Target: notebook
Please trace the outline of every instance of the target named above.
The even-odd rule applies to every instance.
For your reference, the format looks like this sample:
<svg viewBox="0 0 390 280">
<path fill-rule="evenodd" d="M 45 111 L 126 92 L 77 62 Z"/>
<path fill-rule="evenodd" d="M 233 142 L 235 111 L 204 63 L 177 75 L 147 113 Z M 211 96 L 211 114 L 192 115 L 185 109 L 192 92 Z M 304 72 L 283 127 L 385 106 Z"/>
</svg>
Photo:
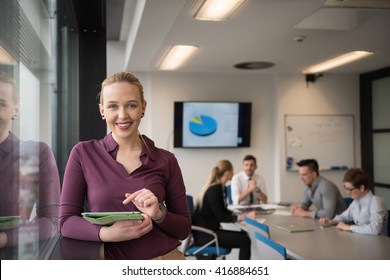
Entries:
<svg viewBox="0 0 390 280">
<path fill-rule="evenodd" d="M 314 226 L 310 225 L 289 224 L 288 224 L 279 224 L 273 225 L 277 228 L 284 231 L 291 233 L 297 232 L 301 232 L 314 231 Z"/>
</svg>

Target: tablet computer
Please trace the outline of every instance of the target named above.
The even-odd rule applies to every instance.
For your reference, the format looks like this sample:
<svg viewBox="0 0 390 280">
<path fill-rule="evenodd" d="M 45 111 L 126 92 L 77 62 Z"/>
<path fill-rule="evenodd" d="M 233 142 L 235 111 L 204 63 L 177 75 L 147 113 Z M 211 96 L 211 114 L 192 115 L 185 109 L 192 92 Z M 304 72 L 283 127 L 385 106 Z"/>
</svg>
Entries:
<svg viewBox="0 0 390 280">
<path fill-rule="evenodd" d="M 145 218 L 140 214 L 142 213 L 137 211 L 133 211 L 131 212 L 83 212 L 82 215 L 83 218 L 94 224 L 101 225 L 112 225 L 114 222 L 122 220 L 141 220 Z"/>
<path fill-rule="evenodd" d="M 19 227 L 20 217 L 21 216 L 0 216 L 0 230 L 8 230 Z"/>
</svg>

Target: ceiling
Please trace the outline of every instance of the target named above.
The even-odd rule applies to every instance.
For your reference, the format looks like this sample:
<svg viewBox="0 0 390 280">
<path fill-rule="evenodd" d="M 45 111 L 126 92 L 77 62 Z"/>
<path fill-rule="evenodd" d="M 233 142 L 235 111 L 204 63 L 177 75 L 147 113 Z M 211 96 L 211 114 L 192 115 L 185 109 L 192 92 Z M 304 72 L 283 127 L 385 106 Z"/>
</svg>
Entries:
<svg viewBox="0 0 390 280">
<path fill-rule="evenodd" d="M 349 51 L 358 50 L 374 51 L 375 55 L 339 68 L 329 71 L 329 73 L 364 73 L 390 66 L 390 8 L 357 8 L 352 6 L 345 8 L 324 6 L 324 0 L 248 0 L 227 20 L 223 22 L 196 21 L 192 16 L 204 0 L 107 0 L 107 40 L 122 42 L 126 49 L 123 55 L 125 61 L 124 70 L 142 72 L 159 71 L 157 67 L 162 57 L 173 44 L 194 44 L 200 47 L 192 59 L 176 71 L 181 72 L 238 73 L 246 72 L 269 73 L 299 73 L 308 66 Z M 242 70 L 234 68 L 234 64 L 253 61 L 274 63 L 274 67 L 257 70 Z M 368 2 L 361 0 L 344 0 L 353 4 Z M 372 2 L 385 2 L 389 5 L 390 0 L 369 0 Z"/>
</svg>

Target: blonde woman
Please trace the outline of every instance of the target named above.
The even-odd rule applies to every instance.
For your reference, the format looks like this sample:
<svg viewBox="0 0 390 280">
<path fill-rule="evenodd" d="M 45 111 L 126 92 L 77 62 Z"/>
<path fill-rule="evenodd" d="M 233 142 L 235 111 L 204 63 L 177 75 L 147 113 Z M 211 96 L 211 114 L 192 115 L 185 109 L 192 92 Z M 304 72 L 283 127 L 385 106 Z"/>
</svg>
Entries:
<svg viewBox="0 0 390 280">
<path fill-rule="evenodd" d="M 19 226 L 0 230 L 0 258 L 9 259 L 18 258 L 18 246 L 22 229 L 26 228 L 33 239 L 35 230 L 39 234 L 35 242 L 53 237 L 59 232 L 58 222 L 59 216 L 60 180 L 57 166 L 54 155 L 51 149 L 46 143 L 23 139 L 19 139 L 15 134 L 11 132 L 12 122 L 17 120 L 20 112 L 19 107 L 17 85 L 10 74 L 0 71 L 0 191 L 0 217 L 15 216 L 20 218 Z M 5 246 L 11 248 L 2 250 Z"/>
<path fill-rule="evenodd" d="M 137 131 L 146 110 L 142 84 L 132 73 L 121 72 L 108 77 L 102 84 L 99 107 L 101 115 L 111 132 L 102 139 L 80 142 L 73 148 L 66 167 L 61 198 L 60 224 L 62 236 L 77 239 L 104 242 L 104 258 L 109 259 L 185 259 L 177 248 L 191 231 L 191 220 L 187 204 L 185 187 L 178 161 L 173 154 L 155 146 L 152 140 Z M 91 212 L 105 212 L 142 211 L 143 220 L 130 220 L 118 221 L 109 226 L 104 226 L 93 224 L 82 218 L 83 202 L 86 197 Z"/>
<path fill-rule="evenodd" d="M 204 227 L 215 231 L 218 237 L 219 246 L 227 248 L 239 248 L 239 259 L 245 260 L 249 260 L 251 252 L 250 253 L 251 242 L 249 237 L 246 232 L 230 231 L 221 229 L 220 222 L 228 223 L 232 223 L 244 220 L 244 216 L 248 216 L 254 219 L 256 215 L 254 211 L 249 212 L 238 215 L 235 214 L 227 208 L 225 196 L 225 185 L 233 177 L 233 167 L 230 161 L 226 160 L 220 160 L 213 168 L 207 182 L 203 187 L 197 199 L 197 204 L 196 209 L 193 215 L 193 224 L 195 225 Z M 207 243 L 210 239 L 210 236 L 199 232 L 195 232 L 194 235 L 195 242 L 200 245 Z"/>
</svg>

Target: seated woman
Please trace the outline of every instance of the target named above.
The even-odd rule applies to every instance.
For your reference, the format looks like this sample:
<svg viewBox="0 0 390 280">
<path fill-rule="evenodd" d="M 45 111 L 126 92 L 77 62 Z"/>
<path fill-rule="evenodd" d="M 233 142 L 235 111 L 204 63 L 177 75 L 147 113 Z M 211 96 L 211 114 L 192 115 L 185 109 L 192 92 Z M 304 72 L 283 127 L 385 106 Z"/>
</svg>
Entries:
<svg viewBox="0 0 390 280">
<path fill-rule="evenodd" d="M 202 189 L 197 199 L 197 203 L 195 211 L 192 218 L 193 225 L 201 226 L 212 230 L 217 234 L 219 245 L 226 248 L 239 248 L 239 259 L 245 260 L 249 260 L 251 252 L 250 253 L 251 242 L 249 237 L 246 232 L 222 230 L 220 223 L 232 223 L 243 220 L 244 216 L 248 216 L 254 219 L 256 215 L 254 211 L 249 212 L 238 215 L 227 209 L 227 206 L 225 196 L 225 185 L 233 177 L 233 167 L 230 161 L 226 160 L 220 160 L 212 170 L 209 179 Z M 194 239 L 197 244 L 200 245 L 206 244 L 212 238 L 208 235 L 200 232 L 194 232 Z"/>
<path fill-rule="evenodd" d="M 387 235 L 387 210 L 383 198 L 373 195 L 372 188 L 368 183 L 368 176 L 362 169 L 352 168 L 345 173 L 343 181 L 344 183 L 344 187 L 353 199 L 353 201 L 347 209 L 339 215 L 335 215 L 334 219 L 322 218 L 319 220 L 319 224 L 336 225 L 337 229 L 359 233 L 375 235 L 381 235 L 379 234 Z"/>
</svg>

